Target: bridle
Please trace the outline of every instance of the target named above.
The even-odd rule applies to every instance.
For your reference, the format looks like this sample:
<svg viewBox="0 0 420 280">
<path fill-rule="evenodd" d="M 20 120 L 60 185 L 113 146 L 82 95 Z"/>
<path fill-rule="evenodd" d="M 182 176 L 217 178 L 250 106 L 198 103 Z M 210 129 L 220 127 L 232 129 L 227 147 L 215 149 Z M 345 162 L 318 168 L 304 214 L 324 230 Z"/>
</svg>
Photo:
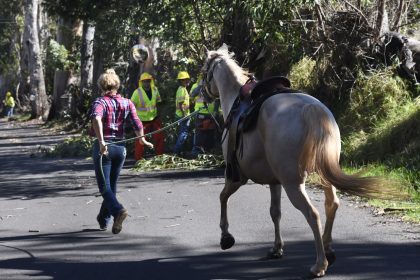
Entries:
<svg viewBox="0 0 420 280">
<path fill-rule="evenodd" d="M 203 81 L 201 93 L 204 97 L 206 99 L 210 101 L 211 101 L 218 98 L 219 96 L 215 94 L 211 91 L 210 83 L 213 79 L 214 70 L 217 65 L 224 60 L 223 59 L 220 55 L 216 55 L 210 59 L 207 63 L 206 65 L 207 65 L 206 69 L 203 70 Z M 219 58 L 219 60 L 215 60 Z"/>
</svg>

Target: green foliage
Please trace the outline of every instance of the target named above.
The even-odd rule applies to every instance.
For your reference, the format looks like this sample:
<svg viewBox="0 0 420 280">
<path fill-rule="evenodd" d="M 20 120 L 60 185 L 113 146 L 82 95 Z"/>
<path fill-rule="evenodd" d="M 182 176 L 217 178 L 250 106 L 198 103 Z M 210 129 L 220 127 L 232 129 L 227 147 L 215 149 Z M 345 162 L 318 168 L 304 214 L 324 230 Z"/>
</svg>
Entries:
<svg viewBox="0 0 420 280">
<path fill-rule="evenodd" d="M 414 98 L 405 81 L 395 76 L 393 67 L 373 71 L 367 74 L 359 71 L 357 78 L 349 99 L 348 110 L 342 112 L 338 122 L 342 135 L 342 160 L 345 165 L 365 165 L 374 166 L 374 175 L 390 174 L 401 176 L 403 181 L 407 188 L 413 191 L 413 197 L 419 197 L 420 187 L 420 97 Z M 289 76 L 294 87 L 303 89 L 309 92 L 316 92 L 318 85 L 319 73 L 323 73 L 321 63 L 315 66 L 314 61 L 305 57 L 295 65 L 293 65 Z"/>
<path fill-rule="evenodd" d="M 414 189 L 419 189 L 420 185 L 420 105 L 419 98 L 413 99 L 410 95 L 404 82 L 399 78 L 393 76 L 392 69 L 388 68 L 373 72 L 369 75 L 359 74 L 350 103 L 350 109 L 339 121 L 339 125 L 343 133 L 343 160 L 347 163 L 367 163 L 380 162 L 389 168 L 402 171 Z"/>
<path fill-rule="evenodd" d="M 47 152 L 47 156 L 54 157 L 87 157 L 91 156 L 92 152 L 92 147 L 94 139 L 86 135 L 71 137 L 65 140 L 61 143 L 56 146 L 52 151 Z"/>
<path fill-rule="evenodd" d="M 137 162 L 133 170 L 140 171 L 162 170 L 173 169 L 193 169 L 214 168 L 218 168 L 223 167 L 224 163 L 222 156 L 213 155 L 205 154 L 201 155 L 196 159 L 186 159 L 171 155 L 162 155 L 156 156 L 150 159 L 142 159 Z"/>
<path fill-rule="evenodd" d="M 343 138 L 343 157 L 347 162 L 351 161 L 360 162 L 371 162 L 375 161 L 384 163 L 395 168 L 403 167 L 412 172 L 414 174 L 409 178 L 418 189 L 420 185 L 420 150 L 420 108 L 418 102 L 414 101 L 403 105 L 395 111 L 389 112 L 392 117 L 376 124 L 375 128 L 370 133 L 366 133 L 362 130 L 351 133 Z"/>
<path fill-rule="evenodd" d="M 47 67 L 51 67 L 55 70 L 66 70 L 71 66 L 72 62 L 68 60 L 69 54 L 68 50 L 62 45 L 60 44 L 56 41 L 52 39 L 51 39 L 48 46 L 47 53 L 48 58 L 47 63 Z"/>
<path fill-rule="evenodd" d="M 16 1 L 0 0 L 0 20 L 0 74 L 11 72 L 15 72 L 18 67 L 19 59 L 19 36 L 23 29 L 23 18 L 21 14 L 21 9 L 22 1 Z"/>
<path fill-rule="evenodd" d="M 401 109 L 404 109 L 404 105 L 411 101 L 411 97 L 403 80 L 393 74 L 393 68 L 386 68 L 381 70 L 376 70 L 367 75 L 361 72 L 359 72 L 356 82 L 351 94 L 350 105 L 351 114 L 347 114 L 342 120 L 342 123 L 344 132 L 351 131 L 356 131 L 362 129 L 365 131 L 369 131 L 375 128 L 376 125 L 386 119 L 393 119 L 398 118 L 401 114 Z"/>
<path fill-rule="evenodd" d="M 317 82 L 318 84 L 318 78 L 316 74 L 316 61 L 306 56 L 302 58 L 302 59 L 292 66 L 288 76 L 291 82 L 293 88 L 302 90 L 310 93 L 312 91 L 318 87 Z"/>
</svg>

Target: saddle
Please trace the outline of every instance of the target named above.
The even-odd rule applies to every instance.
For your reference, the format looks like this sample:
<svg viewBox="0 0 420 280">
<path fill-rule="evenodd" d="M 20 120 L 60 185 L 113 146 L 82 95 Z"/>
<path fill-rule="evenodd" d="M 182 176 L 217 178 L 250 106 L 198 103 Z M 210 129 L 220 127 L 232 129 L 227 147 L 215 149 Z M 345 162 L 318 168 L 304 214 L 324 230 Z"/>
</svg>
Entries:
<svg viewBox="0 0 420 280">
<path fill-rule="evenodd" d="M 243 133 L 251 130 L 255 128 L 257 122 L 260 109 L 263 103 L 268 99 L 274 95 L 284 93 L 295 93 L 300 91 L 290 89 L 291 85 L 290 81 L 286 77 L 280 76 L 275 76 L 258 82 L 251 78 L 241 89 L 240 92 L 231 109 L 225 123 L 225 133 L 229 132 L 227 153 L 226 172 L 226 178 L 232 182 L 246 182 L 247 179 L 241 171 L 239 165 L 237 156 L 242 157 L 243 155 L 243 143 L 242 139 Z"/>
</svg>

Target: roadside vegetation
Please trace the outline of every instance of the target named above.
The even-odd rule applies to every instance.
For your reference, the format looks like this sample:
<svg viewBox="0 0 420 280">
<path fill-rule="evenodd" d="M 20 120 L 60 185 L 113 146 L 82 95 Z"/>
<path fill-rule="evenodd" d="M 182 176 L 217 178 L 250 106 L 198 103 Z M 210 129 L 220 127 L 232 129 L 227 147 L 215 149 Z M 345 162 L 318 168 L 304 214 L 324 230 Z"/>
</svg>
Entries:
<svg viewBox="0 0 420 280">
<path fill-rule="evenodd" d="M 395 66 L 384 67 L 363 74 L 360 70 L 349 99 L 348 108 L 343 112 L 335 112 L 342 135 L 342 165 L 347 173 L 351 174 L 360 173 L 367 176 L 380 176 L 399 183 L 395 187 L 409 194 L 411 200 L 400 202 L 395 202 L 376 200 L 369 200 L 370 205 L 383 209 L 384 214 L 395 214 L 401 216 L 406 220 L 420 223 L 420 99 L 415 88 L 395 74 Z M 310 93 L 319 90 L 319 79 L 320 69 L 312 59 L 305 57 L 291 68 L 290 77 L 296 88 L 303 88 Z M 313 182 L 319 183 L 315 177 L 311 177 Z M 341 110 L 342 106 L 338 106 L 332 109 Z"/>
<path fill-rule="evenodd" d="M 149 159 L 142 159 L 138 161 L 135 165 L 133 169 L 140 172 L 147 171 L 157 170 L 178 169 L 185 169 L 192 170 L 201 169 L 216 168 L 220 168 L 224 167 L 224 163 L 223 156 L 219 155 L 207 154 L 201 154 L 195 159 L 187 159 L 173 155 L 162 154 L 164 155 L 155 156 Z"/>
</svg>

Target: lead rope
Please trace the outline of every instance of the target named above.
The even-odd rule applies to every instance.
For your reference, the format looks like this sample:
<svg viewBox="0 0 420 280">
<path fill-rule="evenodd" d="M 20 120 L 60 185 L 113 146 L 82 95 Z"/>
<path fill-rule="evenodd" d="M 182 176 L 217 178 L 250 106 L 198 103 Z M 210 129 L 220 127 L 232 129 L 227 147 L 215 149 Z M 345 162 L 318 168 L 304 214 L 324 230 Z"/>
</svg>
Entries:
<svg viewBox="0 0 420 280">
<path fill-rule="evenodd" d="M 198 114 L 200 110 L 201 109 L 206 107 L 200 107 L 199 110 L 195 111 L 189 115 L 185 116 L 178 120 L 162 128 L 143 135 L 144 136 L 138 136 L 118 141 L 110 143 L 105 142 L 105 146 L 113 145 L 115 144 L 128 142 L 134 140 L 148 136 L 155 134 L 168 129 L 169 128 L 187 119 L 189 119 Z M 106 193 L 107 189 L 105 176 L 103 170 L 103 163 L 102 165 L 103 153 L 102 155 L 101 153 L 99 162 L 101 174 L 104 181 L 105 187 L 105 189 L 103 193 L 100 194 Z"/>
</svg>

